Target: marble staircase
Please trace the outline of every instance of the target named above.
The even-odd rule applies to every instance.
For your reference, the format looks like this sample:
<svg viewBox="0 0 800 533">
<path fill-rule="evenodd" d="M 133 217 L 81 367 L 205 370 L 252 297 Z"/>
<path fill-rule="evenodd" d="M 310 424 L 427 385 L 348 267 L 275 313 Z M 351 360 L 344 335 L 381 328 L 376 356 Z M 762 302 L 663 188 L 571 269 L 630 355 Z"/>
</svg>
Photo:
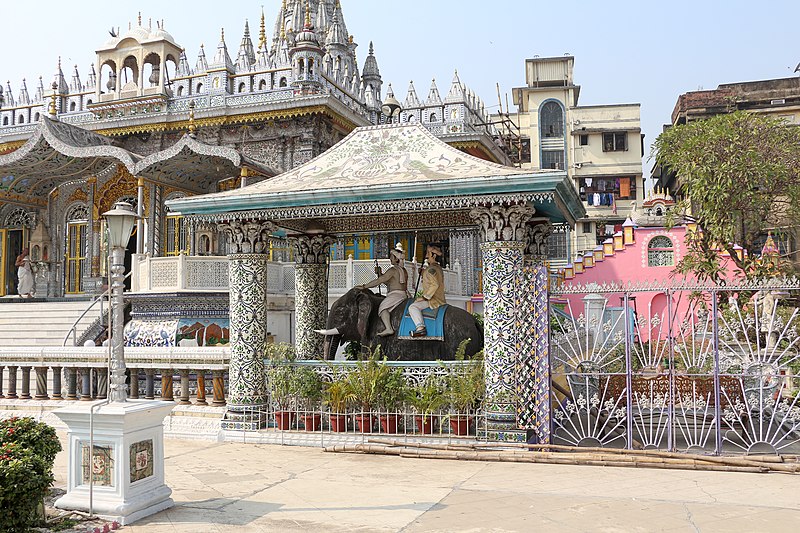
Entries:
<svg viewBox="0 0 800 533">
<path fill-rule="evenodd" d="M 0 305 L 0 347 L 30 347 L 61 346 L 76 319 L 83 313 L 90 304 L 90 300 L 81 298 L 41 301 L 3 301 Z M 83 332 L 100 318 L 100 306 L 98 302 L 81 320 L 77 326 L 77 336 L 79 339 Z M 71 337 L 67 345 L 72 345 Z"/>
</svg>

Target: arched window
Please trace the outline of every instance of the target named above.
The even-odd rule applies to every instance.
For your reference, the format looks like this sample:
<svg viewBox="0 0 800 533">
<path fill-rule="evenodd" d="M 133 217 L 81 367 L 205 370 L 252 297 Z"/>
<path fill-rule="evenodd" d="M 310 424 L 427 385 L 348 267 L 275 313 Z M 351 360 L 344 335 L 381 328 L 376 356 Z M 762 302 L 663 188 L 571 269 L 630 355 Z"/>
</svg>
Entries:
<svg viewBox="0 0 800 533">
<path fill-rule="evenodd" d="M 88 99 L 86 103 L 87 106 L 89 106 L 94 102 L 90 99 Z M 38 118 L 37 119 L 38 121 Z"/>
<path fill-rule="evenodd" d="M 542 107 L 540 113 L 540 129 L 542 138 L 563 138 L 564 134 L 564 127 L 563 110 L 559 103 L 553 101 L 545 103 Z"/>
<path fill-rule="evenodd" d="M 287 85 L 287 80 L 284 76 L 280 78 L 279 87 L 286 87 Z"/>
<path fill-rule="evenodd" d="M 652 238 L 648 244 L 648 266 L 654 267 L 667 266 L 674 266 L 674 248 L 673 243 L 668 237 L 661 235 Z"/>
<path fill-rule="evenodd" d="M 429 117 L 429 121 L 431 122 L 435 122 L 437 119 L 437 117 L 435 113 L 431 113 Z"/>
<path fill-rule="evenodd" d="M 34 120 L 35 122 L 39 122 L 40 118 L 40 113 L 36 112 L 34 116 Z M 92 101 L 88 102 L 91 103 L 91 102 Z"/>
<path fill-rule="evenodd" d="M 76 110 L 76 101 L 75 103 L 74 101 L 70 103 L 70 111 L 73 112 Z"/>
<path fill-rule="evenodd" d="M 18 118 L 18 123 L 20 124 L 24 124 L 25 122 L 25 120 L 24 115 L 20 114 Z"/>
<path fill-rule="evenodd" d="M 238 93 L 242 93 L 245 92 L 246 85 L 243 81 L 241 84 L 240 82 L 238 89 Z"/>
<path fill-rule="evenodd" d="M 183 94 L 184 88 L 183 86 L 179 86 L 177 89 L 177 96 L 182 96 Z"/>
<path fill-rule="evenodd" d="M 8 125 L 8 117 L 4 117 L 3 120 L 3 125 L 6 126 Z"/>
<path fill-rule="evenodd" d="M 267 89 L 267 84 L 266 80 L 262 79 L 259 83 L 259 90 L 262 91 Z"/>
<path fill-rule="evenodd" d="M 198 83 L 196 87 L 196 92 L 197 94 L 201 94 L 203 91 L 204 87 L 202 83 Z"/>
</svg>

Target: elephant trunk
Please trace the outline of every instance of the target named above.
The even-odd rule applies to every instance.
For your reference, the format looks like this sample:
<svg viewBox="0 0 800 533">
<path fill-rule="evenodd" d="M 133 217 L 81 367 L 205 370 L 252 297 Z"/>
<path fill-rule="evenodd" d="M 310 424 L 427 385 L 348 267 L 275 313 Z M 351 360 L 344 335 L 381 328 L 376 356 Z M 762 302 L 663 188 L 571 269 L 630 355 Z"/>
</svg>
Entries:
<svg viewBox="0 0 800 533">
<path fill-rule="evenodd" d="M 335 334 L 331 335 L 326 335 L 324 343 L 324 360 L 330 360 L 334 359 L 340 343 L 342 338 L 341 334 Z"/>
</svg>

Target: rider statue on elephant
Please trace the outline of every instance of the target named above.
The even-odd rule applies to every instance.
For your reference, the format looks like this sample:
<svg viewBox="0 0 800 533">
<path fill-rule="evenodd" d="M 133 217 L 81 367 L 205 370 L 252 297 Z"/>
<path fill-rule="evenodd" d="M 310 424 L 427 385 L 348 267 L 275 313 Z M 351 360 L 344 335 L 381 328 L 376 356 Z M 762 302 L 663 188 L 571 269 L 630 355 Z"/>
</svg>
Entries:
<svg viewBox="0 0 800 533">
<path fill-rule="evenodd" d="M 395 334 L 391 324 L 391 311 L 406 300 L 408 289 L 408 275 L 404 265 L 405 261 L 405 254 L 400 243 L 398 243 L 390 252 L 389 257 L 391 265 L 384 274 L 377 264 L 375 268 L 378 276 L 375 280 L 355 287 L 361 289 L 368 289 L 383 284 L 387 285 L 387 296 L 381 303 L 378 310 L 378 314 L 384 327 L 377 335 L 383 337 Z"/>
</svg>

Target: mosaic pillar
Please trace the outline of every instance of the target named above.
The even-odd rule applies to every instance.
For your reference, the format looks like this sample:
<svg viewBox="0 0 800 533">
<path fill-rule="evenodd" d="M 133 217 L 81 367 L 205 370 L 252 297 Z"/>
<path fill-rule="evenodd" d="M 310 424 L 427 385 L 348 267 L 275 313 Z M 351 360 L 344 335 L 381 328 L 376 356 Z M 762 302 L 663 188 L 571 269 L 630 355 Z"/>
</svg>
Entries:
<svg viewBox="0 0 800 533">
<path fill-rule="evenodd" d="M 252 219 L 229 221 L 218 224 L 218 228 L 226 233 L 229 244 L 229 304 L 231 357 L 229 368 L 229 395 L 228 408 L 222 423 L 222 429 L 256 430 L 263 427 L 266 421 L 264 414 L 267 398 L 265 382 L 264 351 L 267 338 L 267 269 L 269 257 L 269 239 L 276 226 L 268 221 Z"/>
<path fill-rule="evenodd" d="M 551 430 L 550 409 L 549 325 L 549 268 L 547 264 L 548 239 L 552 232 L 552 226 L 548 220 L 540 220 L 526 224 L 526 241 L 525 258 L 519 288 L 519 349 L 517 366 L 516 389 L 519 400 L 517 408 L 517 420 L 519 427 L 534 431 L 532 436 L 537 443 L 549 443 Z"/>
<path fill-rule="evenodd" d="M 486 389 L 484 406 L 487 422 L 487 437 L 492 440 L 513 441 L 526 441 L 526 431 L 520 431 L 517 421 L 517 405 L 519 401 L 515 385 L 516 367 L 519 349 L 518 298 L 525 246 L 525 224 L 535 212 L 531 206 L 523 204 L 514 204 L 474 208 L 469 215 L 479 223 L 484 241 L 480 246 L 483 259 L 484 329 L 484 346 Z"/>
<path fill-rule="evenodd" d="M 97 178 L 94 176 L 89 176 L 86 180 L 88 191 L 87 206 L 88 204 L 88 215 L 89 219 L 87 224 L 86 247 L 88 254 L 87 267 L 85 276 L 91 278 L 99 276 L 100 268 L 99 247 L 99 221 L 96 220 L 94 214 L 94 206 Z M 98 245 L 96 249 L 95 245 L 96 241 Z"/>
<path fill-rule="evenodd" d="M 295 346 L 297 359 L 322 359 L 323 353 L 324 337 L 312 330 L 325 328 L 328 308 L 327 262 L 330 244 L 335 241 L 332 237 L 321 235 L 293 237 L 291 241 L 295 249 Z"/>
</svg>

